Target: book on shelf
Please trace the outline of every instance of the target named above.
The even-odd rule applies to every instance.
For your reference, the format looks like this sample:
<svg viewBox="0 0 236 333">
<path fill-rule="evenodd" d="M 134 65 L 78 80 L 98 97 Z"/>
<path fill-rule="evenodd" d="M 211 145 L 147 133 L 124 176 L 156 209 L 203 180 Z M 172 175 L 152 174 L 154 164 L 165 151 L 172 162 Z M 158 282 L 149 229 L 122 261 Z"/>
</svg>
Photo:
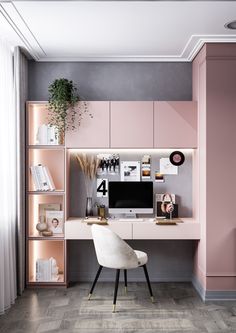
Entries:
<svg viewBox="0 0 236 333">
<path fill-rule="evenodd" d="M 30 169 L 33 181 L 35 188 L 36 191 L 54 191 L 55 189 L 55 185 L 51 176 L 51 174 L 48 168 L 48 167 L 38 164 L 39 165 L 31 166 Z"/>
<path fill-rule="evenodd" d="M 36 281 L 39 282 L 57 282 L 59 278 L 58 271 L 57 263 L 55 259 L 52 257 L 48 259 L 44 259 L 38 258 L 36 261 Z"/>
<path fill-rule="evenodd" d="M 58 145 L 58 129 L 54 126 L 52 126 L 47 124 L 43 124 L 39 126 L 38 129 L 36 137 L 36 143 L 39 145 Z"/>
</svg>

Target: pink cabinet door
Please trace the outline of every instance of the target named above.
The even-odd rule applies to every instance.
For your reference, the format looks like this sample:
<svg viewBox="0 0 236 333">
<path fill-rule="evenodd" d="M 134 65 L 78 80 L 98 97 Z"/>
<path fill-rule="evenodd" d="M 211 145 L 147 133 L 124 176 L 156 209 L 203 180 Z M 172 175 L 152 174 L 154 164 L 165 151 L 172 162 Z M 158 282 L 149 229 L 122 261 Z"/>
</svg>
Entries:
<svg viewBox="0 0 236 333">
<path fill-rule="evenodd" d="M 197 148 L 197 103 L 192 101 L 186 101 L 160 102 L 156 101 L 158 102 L 154 102 L 154 148 Z"/>
<path fill-rule="evenodd" d="M 111 148 L 153 148 L 153 102 L 148 102 L 138 101 L 136 102 L 132 101 L 126 102 L 123 101 L 119 102 L 111 102 Z"/>
<path fill-rule="evenodd" d="M 109 148 L 110 127 L 109 124 L 109 112 L 110 114 L 109 108 L 110 102 L 102 101 L 92 101 L 88 102 L 89 112 L 94 117 L 92 118 L 87 115 L 83 116 L 80 127 L 74 131 L 68 131 L 66 134 L 66 147 L 71 148 Z"/>
</svg>

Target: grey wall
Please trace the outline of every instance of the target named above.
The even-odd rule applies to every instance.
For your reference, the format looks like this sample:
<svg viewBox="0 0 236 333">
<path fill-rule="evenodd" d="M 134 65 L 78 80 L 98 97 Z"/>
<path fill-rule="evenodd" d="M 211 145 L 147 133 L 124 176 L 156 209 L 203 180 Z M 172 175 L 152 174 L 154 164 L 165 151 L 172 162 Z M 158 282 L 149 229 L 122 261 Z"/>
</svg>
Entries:
<svg viewBox="0 0 236 333">
<path fill-rule="evenodd" d="M 77 85 L 80 95 L 86 100 L 192 100 L 192 67 L 191 63 L 88 63 L 62 62 L 50 63 L 29 61 L 29 100 L 48 100 L 48 86 L 57 78 L 64 77 L 73 80 Z M 151 280 L 173 281 L 190 280 L 192 275 L 192 259 L 194 243 L 190 241 L 131 241 L 130 244 L 137 249 L 143 250 L 147 252 L 149 256 L 149 262 L 148 266 Z M 70 254 L 69 267 L 69 279 L 73 281 L 93 279 L 97 268 L 97 262 L 95 256 L 93 245 L 91 241 L 70 241 L 68 249 Z M 186 186 L 187 192 L 191 189 L 188 182 L 189 178 L 185 178 L 186 184 L 176 185 L 175 181 L 168 180 L 163 186 L 168 190 L 175 192 Z M 74 189 L 71 194 L 73 205 L 71 212 L 82 211 L 83 203 L 79 203 L 82 196 Z M 143 274 L 141 270 L 136 270 L 129 273 L 130 280 L 143 280 Z M 114 273 L 106 269 L 101 278 L 105 280 L 114 280 Z M 188 213 L 191 209 L 191 198 L 187 201 L 183 199 L 181 203 Z M 77 183 L 80 178 L 74 178 Z M 187 195 L 182 192 L 182 198 Z"/>
<path fill-rule="evenodd" d="M 192 100 L 192 67 L 191 63 L 97 63 L 41 62 L 29 61 L 29 100 L 48 100 L 48 86 L 56 78 L 64 77 L 73 80 L 77 85 L 80 95 L 86 100 Z"/>
<path fill-rule="evenodd" d="M 120 161 L 141 161 L 143 155 L 147 153 L 151 155 L 151 179 L 153 182 L 154 195 L 157 193 L 174 193 L 176 196 L 176 202 L 178 205 L 179 211 L 179 215 L 185 217 L 192 217 L 192 154 L 189 150 L 184 151 L 185 157 L 185 161 L 183 165 L 178 168 L 178 175 L 165 175 L 165 182 L 163 183 L 155 182 L 155 172 L 156 170 L 160 170 L 160 158 L 164 158 L 169 157 L 170 153 L 166 150 L 160 150 L 153 152 L 145 150 L 145 152 L 126 152 L 122 151 L 119 153 Z M 85 216 L 86 196 L 86 192 L 84 176 L 75 157 L 76 153 L 74 149 L 71 154 L 70 173 L 70 180 L 69 184 L 70 190 L 70 207 L 69 216 Z M 93 192 L 93 203 L 104 204 L 108 208 L 108 198 L 97 198 L 96 187 L 96 181 L 94 181 Z M 105 175 L 107 174 L 99 176 L 99 178 L 107 178 L 112 181 L 120 180 L 120 174 L 116 175 Z M 96 151 L 94 154 L 102 153 L 102 151 Z M 94 207 L 94 214 L 96 214 L 96 207 Z"/>
</svg>

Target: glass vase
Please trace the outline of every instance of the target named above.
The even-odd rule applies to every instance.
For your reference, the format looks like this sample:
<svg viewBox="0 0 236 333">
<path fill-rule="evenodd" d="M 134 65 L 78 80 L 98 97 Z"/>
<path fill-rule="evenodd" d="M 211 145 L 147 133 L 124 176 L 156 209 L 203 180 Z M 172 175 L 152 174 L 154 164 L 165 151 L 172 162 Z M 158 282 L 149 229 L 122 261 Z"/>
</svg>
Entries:
<svg viewBox="0 0 236 333">
<path fill-rule="evenodd" d="M 92 201 L 92 197 L 87 197 L 86 202 L 86 217 L 93 216 L 93 212 Z"/>
</svg>

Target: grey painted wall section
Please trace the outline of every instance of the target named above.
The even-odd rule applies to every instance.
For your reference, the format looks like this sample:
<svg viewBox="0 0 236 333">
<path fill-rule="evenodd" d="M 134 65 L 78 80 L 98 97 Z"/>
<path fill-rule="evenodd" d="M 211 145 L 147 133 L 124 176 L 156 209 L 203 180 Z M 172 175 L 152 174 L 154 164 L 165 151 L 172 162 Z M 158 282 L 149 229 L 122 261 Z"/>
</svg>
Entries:
<svg viewBox="0 0 236 333">
<path fill-rule="evenodd" d="M 39 62 L 29 61 L 29 100 L 48 100 L 48 86 L 54 79 L 64 77 L 73 80 L 77 85 L 80 95 L 86 100 L 183 100 L 192 100 L 192 63 L 91 63 L 69 62 Z"/>
<path fill-rule="evenodd" d="M 192 281 L 193 261 L 193 254 L 195 243 L 192 241 L 175 241 L 151 240 L 147 241 L 141 240 L 135 241 L 127 241 L 134 249 L 143 251 L 147 253 L 149 260 L 147 266 L 151 281 Z M 69 242 L 69 246 L 68 250 L 70 254 L 70 258 L 69 277 L 70 281 L 91 281 L 94 279 L 98 266 L 93 243 L 92 241 L 73 241 L 75 240 Z M 128 271 L 128 281 L 145 281 L 143 269 L 132 269 Z M 115 277 L 115 270 L 109 269 L 104 269 L 99 280 L 102 281 L 114 281 Z M 123 278 L 123 272 L 121 275 L 121 281 Z"/>
<path fill-rule="evenodd" d="M 145 152 L 129 152 L 127 153 L 123 151 L 119 153 L 120 161 L 141 161 L 143 155 L 147 153 L 151 155 L 151 181 L 154 181 L 154 195 L 157 193 L 165 193 L 167 192 L 176 194 L 176 202 L 179 206 L 179 215 L 185 217 L 192 217 L 192 155 L 191 151 L 187 150 L 184 152 L 185 156 L 185 161 L 183 165 L 178 168 L 178 175 L 166 175 L 164 183 L 155 182 L 155 171 L 160 169 L 160 158 L 164 158 L 169 157 L 170 152 L 163 150 L 159 150 L 154 153 L 150 151 L 145 150 Z M 69 184 L 70 192 L 70 209 L 69 216 L 85 216 L 86 192 L 84 176 L 75 157 L 76 153 L 74 149 L 71 154 L 70 173 L 70 180 Z M 96 181 L 94 181 L 93 192 L 93 203 L 105 204 L 108 208 L 108 198 L 97 198 L 96 187 Z M 116 181 L 120 180 L 120 175 L 108 175 L 104 174 L 97 178 L 107 178 L 112 181 Z M 94 214 L 96 214 L 96 209 L 94 206 Z M 99 151 L 94 154 L 103 153 Z"/>
<path fill-rule="evenodd" d="M 73 80 L 77 85 L 80 95 L 86 100 L 192 100 L 192 63 L 92 63 L 70 62 L 39 62 L 29 61 L 29 100 L 48 100 L 48 86 L 57 78 L 63 77 Z M 194 242 L 190 241 L 129 241 L 132 247 L 148 252 L 149 262 L 148 266 L 151 280 L 162 281 L 176 281 L 191 280 L 192 272 L 192 259 Z M 68 250 L 70 254 L 69 267 L 69 280 L 74 281 L 81 280 L 85 281 L 93 279 L 97 268 L 97 264 L 92 241 L 70 241 Z M 175 192 L 179 189 L 182 205 L 183 213 L 190 214 L 192 205 L 190 196 L 186 199 L 191 188 L 187 185 L 191 183 L 190 177 L 186 176 L 186 184 L 178 184 L 178 177 L 172 182 L 170 178 L 163 186 Z M 78 189 L 78 182 L 81 177 L 76 169 L 72 169 L 72 175 L 75 181 L 71 194 L 71 199 L 73 203 L 71 207 L 71 213 L 83 212 L 83 194 L 75 193 Z M 143 271 L 138 269 L 130 271 L 128 277 L 134 281 L 144 280 Z M 105 270 L 100 277 L 104 280 L 114 280 L 114 272 L 110 270 Z M 185 176 L 190 175 L 191 163 L 185 165 Z M 181 187 L 186 188 L 186 194 Z"/>
</svg>

